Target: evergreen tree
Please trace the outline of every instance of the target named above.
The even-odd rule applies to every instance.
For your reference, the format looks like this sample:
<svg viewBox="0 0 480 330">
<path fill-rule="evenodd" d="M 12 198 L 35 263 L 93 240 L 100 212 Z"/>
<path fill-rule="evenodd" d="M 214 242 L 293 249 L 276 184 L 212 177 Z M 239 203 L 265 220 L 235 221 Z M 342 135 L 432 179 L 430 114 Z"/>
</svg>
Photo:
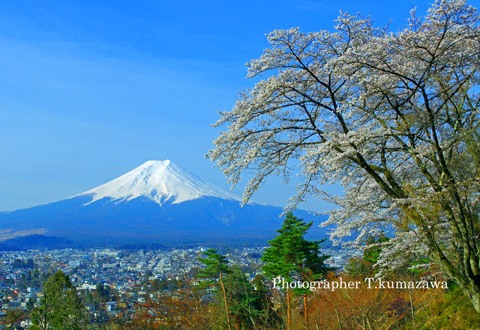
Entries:
<svg viewBox="0 0 480 330">
<path fill-rule="evenodd" d="M 363 254 L 363 259 L 368 262 L 372 264 L 372 265 L 376 263 L 380 257 L 381 252 L 382 248 L 381 244 L 389 241 L 388 237 L 382 233 L 381 235 L 377 236 L 369 236 L 366 242 L 366 247 Z"/>
<path fill-rule="evenodd" d="M 368 237 L 365 243 L 366 247 L 364 248 L 363 257 L 355 257 L 351 258 L 345 268 L 346 273 L 351 276 L 355 277 L 360 278 L 370 277 L 379 270 L 374 269 L 374 265 L 376 264 L 380 257 L 382 250 L 382 243 L 388 242 L 389 238 L 384 234 L 382 233 L 378 235 L 373 235 Z"/>
<path fill-rule="evenodd" d="M 225 277 L 225 285 L 227 298 L 229 305 L 230 314 L 236 329 L 253 329 L 264 328 L 268 326 L 273 326 L 277 320 L 274 318 L 271 304 L 267 296 L 267 291 L 259 279 L 255 282 L 255 287 L 249 280 L 238 265 L 234 265 L 231 269 L 231 273 Z"/>
<path fill-rule="evenodd" d="M 35 306 L 35 299 L 32 297 L 30 297 L 27 302 L 26 305 L 27 311 L 29 311 L 29 312 L 33 310 Z"/>
<path fill-rule="evenodd" d="M 270 288 L 270 281 L 262 274 L 257 274 L 251 283 L 252 283 L 255 293 L 258 299 L 259 308 L 262 312 L 260 316 L 260 325 L 266 328 L 270 328 L 277 329 L 281 323 L 281 319 L 275 308 L 272 300 L 272 296 Z"/>
<path fill-rule="evenodd" d="M 44 294 L 39 307 L 35 308 L 32 313 L 31 318 L 33 324 L 31 329 L 53 329 L 57 330 L 72 329 L 87 329 L 87 312 L 68 276 L 59 269 L 57 272 L 49 277 L 44 284 Z"/>
<path fill-rule="evenodd" d="M 281 228 L 276 231 L 280 234 L 268 243 L 270 246 L 266 249 L 261 258 L 264 263 L 263 270 L 268 279 L 272 279 L 276 277 L 281 277 L 288 281 L 299 280 L 304 281 L 317 279 L 325 274 L 329 268 L 323 263 L 329 256 L 320 254 L 320 245 L 322 241 L 309 241 L 304 238 L 313 222 L 306 223 L 302 220 L 294 216 L 292 212 L 288 212 Z M 307 298 L 308 289 L 296 289 L 295 292 L 303 294 L 304 302 L 304 316 L 307 324 L 308 323 Z M 291 299 L 290 290 L 287 289 L 287 329 L 291 328 L 291 313 L 290 309 Z"/>
<path fill-rule="evenodd" d="M 21 320 L 25 319 L 25 313 L 23 310 L 19 309 L 7 309 L 2 323 L 6 325 L 6 329 L 17 329 L 17 327 L 20 324 Z"/>
<path fill-rule="evenodd" d="M 314 222 L 305 223 L 303 220 L 294 216 L 292 212 L 288 212 L 281 228 L 276 231 L 280 234 L 269 242 L 269 246 L 262 255 L 261 260 L 265 263 L 262 270 L 269 279 L 279 276 L 283 277 L 286 281 L 316 279 L 324 275 L 330 269 L 323 263 L 329 256 L 320 254 L 320 245 L 323 241 L 308 241 L 304 237 Z"/>
<path fill-rule="evenodd" d="M 233 326 L 237 329 L 251 329 L 264 328 L 278 323 L 278 319 L 275 316 L 272 305 L 268 297 L 268 290 L 261 279 L 257 278 L 254 284 L 251 283 L 243 271 L 238 265 L 228 266 L 228 262 L 226 258 L 213 249 L 209 249 L 203 254 L 207 257 L 199 259 L 206 266 L 203 270 L 199 272 L 198 277 L 206 279 L 200 284 L 205 287 L 217 287 L 218 291 L 218 296 L 226 312 L 228 329 Z"/>
<path fill-rule="evenodd" d="M 227 274 L 231 272 L 230 268 L 228 265 L 228 261 L 225 256 L 218 253 L 216 249 L 209 248 L 203 253 L 204 257 L 198 260 L 205 265 L 205 268 L 200 271 L 197 276 L 203 280 L 204 278 L 203 283 L 211 284 L 216 282 L 217 279 L 222 275 Z"/>
<path fill-rule="evenodd" d="M 98 299 L 102 302 L 106 302 L 110 300 L 111 300 L 112 294 L 112 290 L 110 287 L 110 286 L 98 283 L 96 287 L 96 291 L 95 289 Z"/>
<path fill-rule="evenodd" d="M 198 277 L 207 279 L 208 280 L 203 282 L 209 284 L 214 284 L 217 279 L 221 289 L 227 321 L 227 325 L 229 330 L 231 329 L 230 318 L 225 286 L 223 278 L 225 274 L 231 273 L 226 257 L 220 254 L 214 249 L 208 249 L 204 252 L 205 258 L 198 258 L 205 266 L 203 270 L 198 273 Z"/>
</svg>

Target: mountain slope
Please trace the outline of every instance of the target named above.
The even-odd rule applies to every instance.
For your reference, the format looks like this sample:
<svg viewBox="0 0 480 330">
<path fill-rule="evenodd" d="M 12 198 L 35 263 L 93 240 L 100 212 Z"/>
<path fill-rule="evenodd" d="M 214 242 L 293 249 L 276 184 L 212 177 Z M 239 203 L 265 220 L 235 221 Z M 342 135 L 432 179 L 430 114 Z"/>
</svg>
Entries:
<svg viewBox="0 0 480 330">
<path fill-rule="evenodd" d="M 180 167 L 169 160 L 163 161 L 149 161 L 129 172 L 105 184 L 78 195 L 76 196 L 93 196 L 92 203 L 103 198 L 110 198 L 117 201 L 132 200 L 139 197 L 145 197 L 159 204 L 170 201 L 174 203 L 179 203 L 205 196 L 217 197 L 227 199 L 238 199 L 236 196 L 206 183 L 198 177 Z"/>
<path fill-rule="evenodd" d="M 0 241 L 16 237 L 36 234 L 66 238 L 80 245 L 106 245 L 140 243 L 195 243 L 247 241 L 265 242 L 274 236 L 282 221 L 279 216 L 282 212 L 281 208 L 256 204 L 248 204 L 243 207 L 235 196 L 210 185 L 187 171 L 169 161 L 150 161 L 135 169 L 105 184 L 67 199 L 49 204 L 11 212 L 0 213 Z M 323 231 L 316 226 L 311 228 L 316 237 L 325 236 Z M 296 215 L 307 220 L 314 218 L 305 212 L 297 211 Z M 317 224 L 323 219 L 316 218 Z"/>
</svg>

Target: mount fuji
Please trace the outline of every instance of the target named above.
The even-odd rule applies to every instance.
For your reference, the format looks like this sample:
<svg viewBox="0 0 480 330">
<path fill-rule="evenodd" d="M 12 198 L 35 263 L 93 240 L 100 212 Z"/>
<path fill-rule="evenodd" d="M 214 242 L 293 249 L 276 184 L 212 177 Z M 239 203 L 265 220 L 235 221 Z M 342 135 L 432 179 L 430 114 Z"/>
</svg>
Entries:
<svg viewBox="0 0 480 330">
<path fill-rule="evenodd" d="M 281 227 L 282 220 L 280 216 L 283 210 L 279 207 L 250 203 L 242 207 L 239 198 L 233 194 L 211 185 L 169 160 L 163 161 L 148 161 L 124 175 L 97 187 L 66 199 L 52 203 L 14 211 L 0 213 L 0 244 L 26 237 L 56 237 L 77 246 L 110 246 L 132 244 L 145 244 L 176 245 L 217 243 L 224 244 L 264 243 L 275 236 L 275 230 Z M 317 227 L 324 218 L 316 217 L 304 211 L 296 211 L 295 215 L 306 220 L 315 222 L 310 231 L 315 238 L 326 237 L 325 231 Z"/>
<path fill-rule="evenodd" d="M 92 200 L 88 203 L 93 203 L 102 199 L 108 198 L 117 202 L 130 201 L 140 197 L 144 197 L 156 203 L 160 206 L 166 202 L 170 202 L 176 204 L 206 196 L 232 200 L 238 200 L 238 198 L 232 194 L 208 184 L 196 176 L 173 163 L 169 160 L 163 161 L 149 161 L 129 172 L 105 184 L 73 197 L 92 196 Z"/>
</svg>

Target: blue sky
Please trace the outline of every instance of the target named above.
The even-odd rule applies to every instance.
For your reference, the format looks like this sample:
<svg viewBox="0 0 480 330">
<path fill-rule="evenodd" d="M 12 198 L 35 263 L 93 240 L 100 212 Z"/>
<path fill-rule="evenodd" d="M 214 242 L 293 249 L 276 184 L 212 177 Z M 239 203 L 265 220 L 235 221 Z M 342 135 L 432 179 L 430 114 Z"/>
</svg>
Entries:
<svg viewBox="0 0 480 330">
<path fill-rule="evenodd" d="M 267 46 L 265 34 L 273 30 L 299 26 L 304 32 L 332 28 L 340 10 L 370 15 L 379 26 L 391 21 L 393 31 L 405 26 L 410 7 L 416 6 L 422 14 L 431 1 L 375 0 L 297 1 L 163 1 L 159 0 L 115 1 L 25 1 L 1 2 L 0 15 L 0 210 L 11 210 L 56 201 L 84 191 L 114 178 L 151 159 L 170 159 L 206 180 L 224 188 L 228 187 L 222 173 L 204 157 L 220 131 L 210 127 L 218 118 L 217 111 L 230 109 L 241 91 L 252 86 L 254 82 L 246 79 L 246 62 L 261 55 Z M 260 202 L 283 205 L 295 188 L 271 179 L 253 199 Z M 323 203 L 311 201 L 307 208 L 323 208 Z M 471 1 L 472 5 L 478 6 L 478 1 Z"/>
</svg>

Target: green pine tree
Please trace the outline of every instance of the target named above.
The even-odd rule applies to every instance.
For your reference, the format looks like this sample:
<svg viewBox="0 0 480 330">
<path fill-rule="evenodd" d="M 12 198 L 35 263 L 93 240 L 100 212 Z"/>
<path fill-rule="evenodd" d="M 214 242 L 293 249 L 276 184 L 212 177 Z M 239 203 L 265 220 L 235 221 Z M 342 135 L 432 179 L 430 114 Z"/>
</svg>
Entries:
<svg viewBox="0 0 480 330">
<path fill-rule="evenodd" d="M 264 263 L 263 270 L 264 274 L 270 279 L 280 276 L 287 281 L 298 280 L 306 280 L 317 279 L 325 274 L 329 269 L 324 262 L 329 257 L 320 253 L 320 245 L 323 241 L 308 241 L 304 237 L 314 222 L 305 223 L 303 220 L 294 216 L 292 212 L 288 212 L 282 226 L 277 232 L 280 233 L 273 240 L 269 241 L 269 247 L 266 248 L 261 258 Z"/>
<path fill-rule="evenodd" d="M 5 330 L 6 329 L 17 329 L 17 327 L 20 324 L 21 320 L 25 319 L 25 311 L 24 311 L 20 309 L 7 309 L 4 317 L 2 321 L 6 326 Z"/>
<path fill-rule="evenodd" d="M 308 281 L 315 280 L 325 275 L 329 269 L 324 262 L 329 256 L 320 254 L 320 245 L 323 241 L 308 241 L 304 237 L 314 222 L 305 223 L 303 220 L 294 216 L 292 212 L 288 212 L 281 228 L 277 230 L 278 234 L 273 240 L 269 241 L 269 247 L 265 249 L 261 259 L 264 262 L 263 271 L 267 278 L 272 279 L 277 277 L 281 277 L 288 281 Z M 291 329 L 291 312 L 290 307 L 292 298 L 290 290 L 287 289 L 286 295 L 287 301 L 287 329 Z M 308 324 L 307 299 L 308 289 L 297 289 L 293 292 L 303 294 L 304 302 L 304 317 Z"/>
<path fill-rule="evenodd" d="M 200 283 L 204 287 L 216 287 L 219 298 L 227 314 L 227 327 L 233 326 L 237 329 L 256 329 L 269 327 L 278 323 L 272 304 L 268 296 L 268 290 L 260 277 L 255 280 L 254 283 L 250 282 L 246 275 L 238 265 L 228 266 L 228 262 L 226 258 L 213 249 L 209 249 L 204 253 L 205 257 L 199 259 L 206 266 L 203 270 L 199 272 L 198 277 L 205 279 Z"/>
<path fill-rule="evenodd" d="M 231 329 L 230 315 L 225 286 L 224 281 L 224 275 L 231 273 L 226 257 L 220 254 L 214 249 L 207 249 L 204 253 L 205 257 L 198 259 L 206 266 L 203 270 L 198 273 L 197 277 L 206 279 L 203 283 L 203 285 L 214 285 L 217 279 L 221 290 L 225 311 L 227 322 L 227 326 L 229 330 Z"/>
<path fill-rule="evenodd" d="M 268 297 L 268 292 L 261 282 L 261 279 L 257 279 L 254 284 L 250 282 L 246 275 L 237 264 L 231 267 L 232 272 L 225 277 L 225 283 L 226 291 L 231 317 L 236 329 L 265 329 L 263 328 L 274 326 L 276 320 L 273 311 L 273 307 Z"/>
<path fill-rule="evenodd" d="M 80 330 L 88 328 L 88 323 L 87 312 L 68 276 L 59 269 L 57 272 L 49 277 L 44 284 L 44 294 L 39 307 L 34 308 L 31 315 L 32 325 L 31 329 L 53 329 L 57 330 L 76 329 Z"/>
</svg>

